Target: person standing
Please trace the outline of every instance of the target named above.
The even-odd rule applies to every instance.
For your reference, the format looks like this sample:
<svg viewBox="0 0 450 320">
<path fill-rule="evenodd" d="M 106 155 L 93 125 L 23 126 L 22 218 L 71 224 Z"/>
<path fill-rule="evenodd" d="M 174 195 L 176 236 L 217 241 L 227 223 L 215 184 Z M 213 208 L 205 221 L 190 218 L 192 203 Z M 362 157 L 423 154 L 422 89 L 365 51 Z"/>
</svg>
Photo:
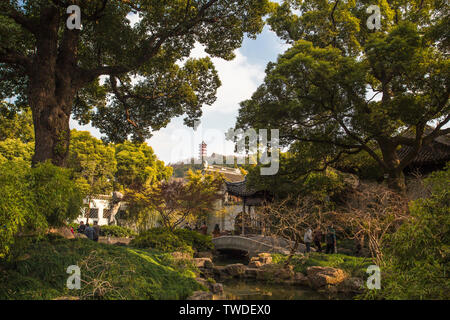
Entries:
<svg viewBox="0 0 450 320">
<path fill-rule="evenodd" d="M 93 230 L 94 231 L 93 234 L 93 240 L 96 242 L 98 242 L 100 231 L 100 226 L 99 226 L 97 221 L 94 221 Z"/>
<path fill-rule="evenodd" d="M 201 234 L 202 234 L 206 235 L 207 233 L 207 228 L 208 230 L 206 223 L 207 222 L 203 222 L 202 227 L 201 225 L 200 230 Z"/>
<path fill-rule="evenodd" d="M 308 228 L 304 236 L 304 240 L 306 247 L 306 251 L 308 254 L 311 250 L 312 234 L 312 232 L 311 228 Z"/>
<path fill-rule="evenodd" d="M 84 223 L 84 221 L 80 221 L 80 224 L 77 230 L 78 233 L 84 233 L 86 227 Z"/>
<path fill-rule="evenodd" d="M 214 229 L 212 233 L 215 238 L 220 236 L 220 229 L 219 224 L 216 224 Z"/>
<path fill-rule="evenodd" d="M 331 226 L 328 228 L 328 232 L 326 238 L 327 245 L 326 246 L 326 253 L 336 253 L 336 235 L 333 226 Z"/>
<path fill-rule="evenodd" d="M 84 234 L 91 240 L 93 240 L 94 234 L 94 229 L 91 227 L 90 226 L 88 222 L 86 225 L 85 231 L 84 229 Z"/>
<path fill-rule="evenodd" d="M 321 241 L 322 243 L 323 235 L 320 229 L 321 228 L 317 228 L 314 233 L 313 237 L 313 241 L 317 249 L 317 252 L 322 252 Z"/>
</svg>

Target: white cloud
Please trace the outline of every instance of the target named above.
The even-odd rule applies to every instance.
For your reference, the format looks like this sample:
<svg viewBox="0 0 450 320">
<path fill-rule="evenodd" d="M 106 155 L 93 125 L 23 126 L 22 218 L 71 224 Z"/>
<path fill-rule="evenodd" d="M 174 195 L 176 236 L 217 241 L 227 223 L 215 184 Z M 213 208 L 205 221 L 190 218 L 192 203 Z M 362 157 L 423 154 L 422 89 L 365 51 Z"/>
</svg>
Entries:
<svg viewBox="0 0 450 320">
<path fill-rule="evenodd" d="M 212 125 L 212 121 L 203 121 L 196 131 L 183 125 L 182 116 L 172 120 L 167 127 L 156 132 L 152 138 L 147 141 L 149 145 L 151 145 L 158 157 L 166 163 L 175 163 L 181 160 L 189 159 L 193 157 L 198 159 L 199 149 L 199 145 L 203 140 L 208 144 L 207 151 L 208 155 L 214 153 L 230 155 L 234 153 L 234 143 L 225 140 L 225 132 L 228 127 L 219 127 Z"/>
<path fill-rule="evenodd" d="M 69 125 L 71 129 L 75 129 L 79 131 L 89 131 L 91 134 L 93 136 L 99 139 L 100 139 L 102 135 L 98 129 L 91 126 L 90 124 L 86 125 L 80 125 L 77 121 L 72 118 L 71 117 Z"/>
<path fill-rule="evenodd" d="M 216 102 L 211 106 L 205 106 L 203 110 L 202 125 L 203 129 L 195 133 L 192 129 L 185 127 L 182 122 L 182 117 L 172 120 L 168 126 L 154 133 L 154 136 L 147 142 L 153 147 L 159 158 L 163 160 L 167 163 L 186 159 L 192 157 L 197 157 L 198 153 L 198 144 L 204 139 L 208 145 L 208 155 L 214 152 L 224 154 L 233 154 L 234 144 L 225 140 L 225 132 L 234 125 L 235 117 L 239 108 L 239 103 L 244 100 L 249 99 L 259 84 L 263 81 L 265 74 L 264 69 L 266 65 L 256 64 L 252 64 L 247 57 L 242 54 L 239 49 L 235 51 L 236 58 L 231 61 L 227 61 L 219 58 L 211 58 L 218 72 L 222 85 L 218 90 Z M 198 44 L 192 51 L 190 57 L 195 58 L 201 58 L 207 56 L 203 46 Z M 204 136 L 199 136 L 202 131 Z"/>
<path fill-rule="evenodd" d="M 218 90 L 217 95 L 217 100 L 211 108 L 207 108 L 206 112 L 218 112 L 226 114 L 235 113 L 239 108 L 239 103 L 244 100 L 249 99 L 259 84 L 263 81 L 265 74 L 264 70 L 265 66 L 258 64 L 252 64 L 247 57 L 242 54 L 239 49 L 234 52 L 236 56 L 232 61 L 228 61 L 218 58 L 213 58 L 212 60 L 218 72 L 222 85 Z M 202 45 L 196 45 L 191 54 L 191 57 L 198 58 L 207 56 Z"/>
</svg>

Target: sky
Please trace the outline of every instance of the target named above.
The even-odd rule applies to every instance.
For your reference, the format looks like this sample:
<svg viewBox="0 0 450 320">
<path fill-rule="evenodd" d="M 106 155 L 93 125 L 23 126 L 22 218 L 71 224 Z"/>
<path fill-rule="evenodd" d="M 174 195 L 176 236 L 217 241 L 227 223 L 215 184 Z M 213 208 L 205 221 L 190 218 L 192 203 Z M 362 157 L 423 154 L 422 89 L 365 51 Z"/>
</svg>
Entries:
<svg viewBox="0 0 450 320">
<path fill-rule="evenodd" d="M 167 127 L 155 132 L 147 142 L 154 150 L 157 156 L 167 164 L 173 163 L 193 157 L 198 157 L 198 146 L 203 139 L 208 145 L 207 154 L 217 153 L 229 155 L 234 153 L 234 144 L 225 139 L 225 134 L 229 129 L 234 127 L 238 113 L 240 102 L 250 98 L 260 84 L 262 84 L 265 76 L 265 69 L 268 62 L 276 60 L 279 54 L 283 53 L 289 47 L 281 40 L 266 26 L 256 40 L 245 38 L 242 47 L 235 51 L 236 58 L 230 62 L 219 58 L 212 58 L 222 83 L 217 92 L 217 101 L 211 106 L 204 106 L 201 122 L 196 131 L 183 125 L 183 117 L 174 118 Z M 100 138 L 101 134 L 97 129 L 90 126 L 80 126 L 76 121 L 72 119 L 71 128 L 90 131 L 93 136 Z M 197 58 L 207 56 L 202 47 L 198 44 L 191 53 L 191 57 Z"/>
</svg>

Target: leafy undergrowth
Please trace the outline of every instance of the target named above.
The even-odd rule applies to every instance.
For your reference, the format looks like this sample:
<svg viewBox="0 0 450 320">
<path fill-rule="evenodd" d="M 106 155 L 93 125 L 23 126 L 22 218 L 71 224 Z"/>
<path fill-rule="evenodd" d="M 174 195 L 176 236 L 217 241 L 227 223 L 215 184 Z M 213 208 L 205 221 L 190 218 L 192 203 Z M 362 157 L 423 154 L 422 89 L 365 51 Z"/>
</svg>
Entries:
<svg viewBox="0 0 450 320">
<path fill-rule="evenodd" d="M 137 233 L 130 229 L 121 226 L 111 225 L 100 226 L 100 234 L 101 236 L 122 237 L 133 237 L 137 236 Z"/>
<path fill-rule="evenodd" d="M 340 254 L 309 253 L 311 254 L 303 256 L 301 255 L 294 255 L 290 263 L 294 266 L 294 270 L 306 274 L 307 268 L 313 266 L 332 267 L 341 269 L 353 277 L 366 277 L 366 270 L 368 266 L 373 264 L 370 258 L 357 257 Z M 272 254 L 274 264 L 275 263 L 281 264 L 286 261 L 287 257 L 286 255 L 278 254 Z"/>
<path fill-rule="evenodd" d="M 97 243 L 87 239 L 79 239 L 69 240 L 57 237 L 52 239 L 34 240 L 18 246 L 13 250 L 10 261 L 0 260 L 0 299 L 52 299 L 63 296 L 74 296 L 85 299 L 185 299 L 194 291 L 202 288 L 194 279 L 193 267 L 175 261 L 170 254 L 149 250 L 143 250 Z M 71 275 L 65 272 L 70 265 L 78 265 L 81 270 L 81 290 L 69 290 L 66 285 L 67 279 Z"/>
<path fill-rule="evenodd" d="M 198 251 L 196 252 L 205 251 L 210 251 L 214 249 L 211 236 L 207 235 L 203 235 L 196 231 L 181 229 L 177 229 L 173 231 L 166 228 L 152 228 L 140 234 L 135 238 L 134 238 L 130 244 L 131 246 L 139 248 L 151 248 L 168 252 L 178 251 L 187 252 Z"/>
</svg>

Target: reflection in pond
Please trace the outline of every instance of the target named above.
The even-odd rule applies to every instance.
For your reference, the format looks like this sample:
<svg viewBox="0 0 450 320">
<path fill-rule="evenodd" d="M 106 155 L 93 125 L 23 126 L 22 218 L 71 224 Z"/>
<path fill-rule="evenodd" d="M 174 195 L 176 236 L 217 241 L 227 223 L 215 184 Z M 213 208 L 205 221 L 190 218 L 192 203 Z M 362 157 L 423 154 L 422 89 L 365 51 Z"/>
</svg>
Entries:
<svg viewBox="0 0 450 320">
<path fill-rule="evenodd" d="M 231 280 L 223 283 L 224 291 L 223 295 L 214 297 L 215 300 L 321 300 L 328 299 L 327 297 L 317 292 L 306 287 L 292 286 L 288 286 L 281 284 L 275 284 L 244 280 Z"/>
</svg>

